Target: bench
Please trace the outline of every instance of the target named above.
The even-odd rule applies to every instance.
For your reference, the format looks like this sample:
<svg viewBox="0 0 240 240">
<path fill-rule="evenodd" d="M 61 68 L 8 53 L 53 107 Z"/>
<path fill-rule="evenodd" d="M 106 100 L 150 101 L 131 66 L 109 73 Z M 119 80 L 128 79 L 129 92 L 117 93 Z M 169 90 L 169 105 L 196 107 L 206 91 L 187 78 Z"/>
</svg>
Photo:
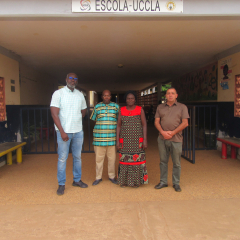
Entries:
<svg viewBox="0 0 240 240">
<path fill-rule="evenodd" d="M 7 163 L 8 165 L 12 165 L 12 151 L 16 150 L 17 159 L 17 163 L 19 164 L 22 163 L 22 146 L 23 146 L 27 143 L 25 142 L 7 142 L 5 143 L 1 143 L 0 146 L 0 157 L 6 155 L 7 153 Z"/>
<path fill-rule="evenodd" d="M 240 139 L 234 138 L 217 138 L 218 141 L 222 142 L 222 159 L 227 159 L 227 145 L 231 145 L 231 157 L 232 159 L 236 159 L 236 148 L 240 148 Z"/>
</svg>

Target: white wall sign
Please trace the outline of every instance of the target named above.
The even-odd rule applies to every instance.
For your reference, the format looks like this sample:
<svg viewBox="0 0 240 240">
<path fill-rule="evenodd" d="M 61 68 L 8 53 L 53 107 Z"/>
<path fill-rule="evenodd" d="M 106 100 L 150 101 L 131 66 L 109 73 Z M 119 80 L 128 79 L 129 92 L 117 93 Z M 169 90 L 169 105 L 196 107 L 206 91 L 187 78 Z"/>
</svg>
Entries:
<svg viewBox="0 0 240 240">
<path fill-rule="evenodd" d="M 183 0 L 172 1 L 160 0 L 72 0 L 72 12 L 93 12 L 97 13 L 101 12 L 106 13 L 119 13 L 128 12 L 132 13 L 134 12 L 155 13 L 168 12 L 183 13 Z"/>
</svg>

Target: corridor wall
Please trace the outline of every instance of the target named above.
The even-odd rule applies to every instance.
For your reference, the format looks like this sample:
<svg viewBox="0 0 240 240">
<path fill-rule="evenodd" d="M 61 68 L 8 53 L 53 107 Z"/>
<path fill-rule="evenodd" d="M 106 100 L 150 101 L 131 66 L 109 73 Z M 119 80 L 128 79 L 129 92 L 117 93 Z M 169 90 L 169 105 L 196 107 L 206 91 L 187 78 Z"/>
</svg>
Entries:
<svg viewBox="0 0 240 240">
<path fill-rule="evenodd" d="M 21 105 L 49 105 L 51 100 L 51 97 L 54 91 L 58 89 L 58 84 L 57 80 L 48 75 L 31 68 L 21 63 L 20 64 L 20 83 L 21 81 L 20 93 Z"/>
<path fill-rule="evenodd" d="M 6 105 L 19 105 L 20 103 L 20 94 L 19 75 L 19 62 L 1 54 L 0 55 L 0 77 L 3 77 L 5 80 L 5 97 L 6 95 L 5 101 Z"/>
<path fill-rule="evenodd" d="M 236 75 L 240 74 L 240 52 L 233 54 L 219 60 L 218 63 L 218 74 L 219 78 L 218 85 L 218 101 L 221 102 L 234 102 L 234 98 L 235 94 L 234 95 L 235 87 L 235 75 Z M 223 81 L 224 76 L 223 71 L 223 66 L 227 64 L 228 66 L 228 73 L 227 75 L 228 79 L 224 80 Z M 227 82 L 228 88 L 225 87 L 225 88 L 221 86 L 221 82 Z"/>
</svg>

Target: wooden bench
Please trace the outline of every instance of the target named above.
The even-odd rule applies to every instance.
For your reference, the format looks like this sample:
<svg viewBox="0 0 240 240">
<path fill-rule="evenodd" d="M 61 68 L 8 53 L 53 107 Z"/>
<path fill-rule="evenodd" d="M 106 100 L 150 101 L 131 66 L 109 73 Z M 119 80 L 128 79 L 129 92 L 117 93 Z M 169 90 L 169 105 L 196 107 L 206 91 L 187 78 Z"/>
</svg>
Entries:
<svg viewBox="0 0 240 240">
<path fill-rule="evenodd" d="M 12 165 L 12 151 L 16 150 L 17 159 L 17 163 L 19 164 L 22 163 L 22 146 L 23 146 L 27 143 L 25 142 L 7 142 L 5 143 L 1 143 L 0 146 L 0 157 L 6 155 L 7 153 L 7 163 L 8 165 Z"/>
<path fill-rule="evenodd" d="M 240 139 L 232 138 L 217 138 L 218 141 L 222 142 L 222 159 L 227 159 L 227 145 L 231 145 L 231 157 L 232 159 L 236 159 L 236 148 L 240 148 Z"/>
</svg>

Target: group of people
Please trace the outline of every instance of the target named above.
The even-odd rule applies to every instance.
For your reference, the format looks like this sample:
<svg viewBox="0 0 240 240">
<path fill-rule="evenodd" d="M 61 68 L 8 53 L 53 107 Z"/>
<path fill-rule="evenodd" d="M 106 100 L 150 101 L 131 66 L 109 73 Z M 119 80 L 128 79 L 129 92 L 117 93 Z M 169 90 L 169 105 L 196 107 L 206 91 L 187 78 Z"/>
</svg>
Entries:
<svg viewBox="0 0 240 240">
<path fill-rule="evenodd" d="M 118 104 L 111 102 L 111 92 L 105 89 L 102 94 L 102 101 L 95 106 L 90 118 L 96 123 L 93 132 L 93 142 L 96 159 L 96 178 L 92 185 L 96 187 L 102 180 L 103 164 L 106 155 L 108 159 L 108 175 L 109 179 L 113 184 L 117 184 L 121 187 L 125 187 L 130 186 L 136 188 L 143 184 L 148 184 L 148 175 L 146 165 L 146 157 L 145 150 L 147 147 L 147 123 L 144 111 L 142 107 L 136 105 L 136 101 L 137 97 L 135 91 L 128 91 L 125 95 L 126 106 L 119 108 Z M 75 88 L 78 83 L 78 76 L 74 73 L 69 73 L 66 78 L 66 86 L 61 89 L 54 92 L 50 106 L 57 134 L 58 150 L 58 169 L 57 173 L 58 183 L 57 195 L 64 195 L 66 176 L 66 164 L 69 152 L 70 143 L 72 147 L 73 163 L 73 186 L 84 188 L 89 186 L 81 180 L 81 153 L 83 141 L 82 118 L 85 116 L 87 107 L 85 99 L 82 93 Z M 182 130 L 188 126 L 188 108 L 183 104 L 177 102 L 177 92 L 175 88 L 169 88 L 166 93 L 166 103 L 158 105 L 155 116 L 155 126 L 159 132 L 158 142 L 158 146 L 160 158 L 160 181 L 155 187 L 155 189 L 160 189 L 168 186 L 168 165 L 169 155 L 171 154 L 173 165 L 172 181 L 175 191 L 180 192 L 181 155 L 182 151 Z M 116 148 L 119 152 L 119 159 L 118 174 L 117 179 L 115 174 L 116 152 Z"/>
</svg>

